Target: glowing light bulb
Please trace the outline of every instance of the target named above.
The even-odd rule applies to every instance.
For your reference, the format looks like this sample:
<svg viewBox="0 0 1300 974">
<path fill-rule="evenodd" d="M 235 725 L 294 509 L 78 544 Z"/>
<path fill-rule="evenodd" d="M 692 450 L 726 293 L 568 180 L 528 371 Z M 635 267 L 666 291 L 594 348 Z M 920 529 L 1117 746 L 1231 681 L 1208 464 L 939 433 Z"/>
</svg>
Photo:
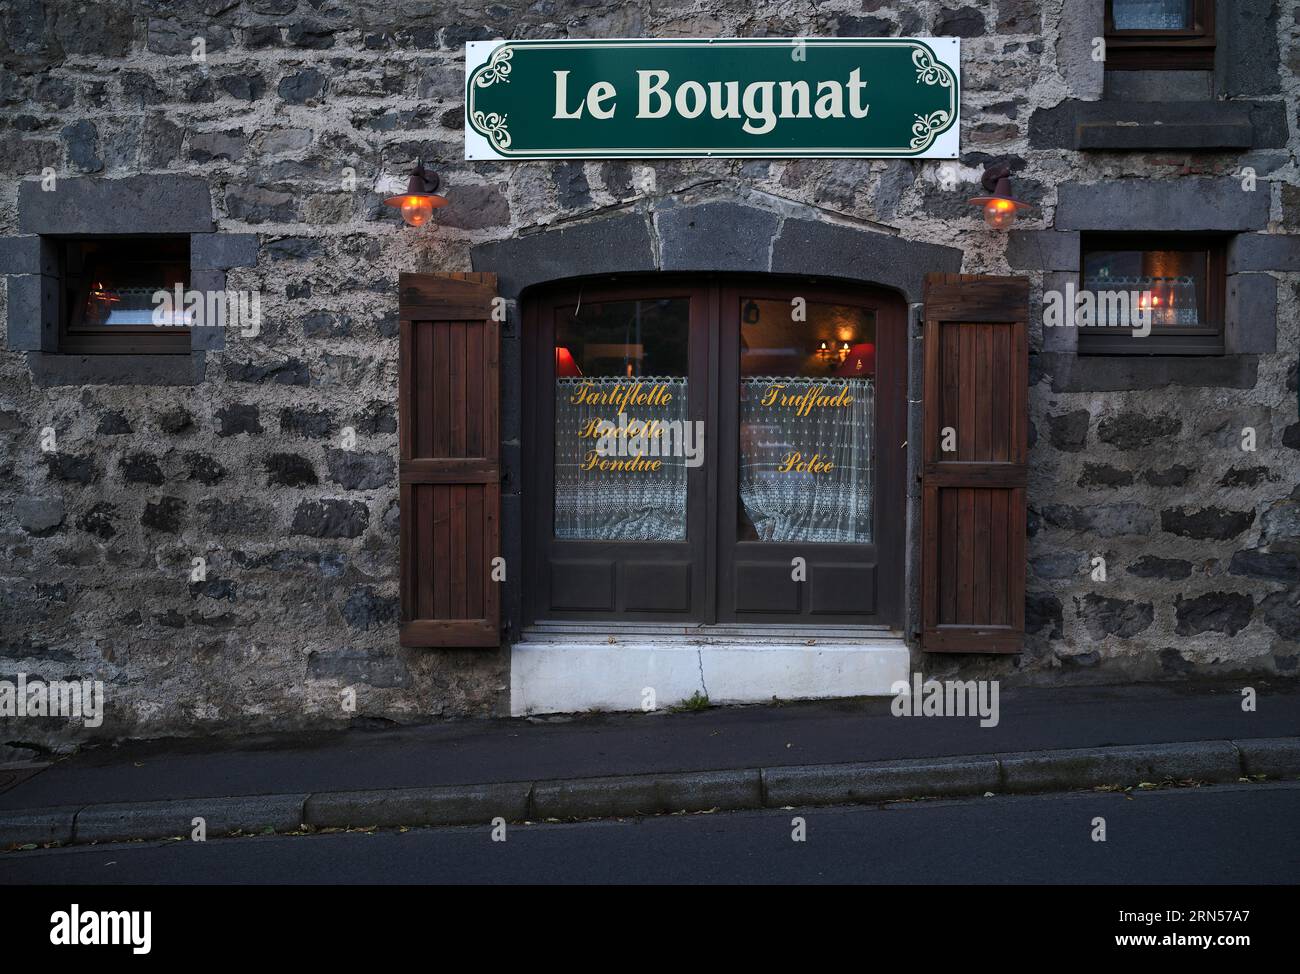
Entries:
<svg viewBox="0 0 1300 974">
<path fill-rule="evenodd" d="M 409 225 L 416 227 L 426 224 L 431 217 L 433 206 L 429 196 L 409 195 L 403 198 L 400 209 L 404 221 Z"/>
<path fill-rule="evenodd" d="M 995 198 L 988 201 L 985 205 L 983 211 L 984 220 L 989 227 L 995 229 L 1004 229 L 1012 225 L 1016 219 L 1016 204 L 1011 200 Z"/>
</svg>

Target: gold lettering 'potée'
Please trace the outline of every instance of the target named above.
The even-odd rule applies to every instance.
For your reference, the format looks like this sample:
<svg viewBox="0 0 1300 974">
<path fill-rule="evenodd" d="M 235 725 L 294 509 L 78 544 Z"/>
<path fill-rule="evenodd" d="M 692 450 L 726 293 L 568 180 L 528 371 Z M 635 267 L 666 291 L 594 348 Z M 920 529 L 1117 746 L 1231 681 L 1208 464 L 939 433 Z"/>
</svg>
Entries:
<svg viewBox="0 0 1300 974">
<path fill-rule="evenodd" d="M 796 451 L 786 455 L 782 462 L 777 468 L 777 472 L 786 473 L 830 473 L 834 468 L 834 464 L 817 453 L 804 460 L 803 454 Z"/>
<path fill-rule="evenodd" d="M 849 393 L 847 384 L 836 393 L 828 395 L 829 386 L 813 386 L 798 394 L 788 394 L 781 392 L 788 386 L 784 383 L 775 383 L 766 390 L 760 404 L 766 406 L 778 405 L 784 407 L 795 408 L 798 416 L 803 417 L 810 415 L 814 408 L 846 408 L 854 402 L 854 396 Z"/>
</svg>

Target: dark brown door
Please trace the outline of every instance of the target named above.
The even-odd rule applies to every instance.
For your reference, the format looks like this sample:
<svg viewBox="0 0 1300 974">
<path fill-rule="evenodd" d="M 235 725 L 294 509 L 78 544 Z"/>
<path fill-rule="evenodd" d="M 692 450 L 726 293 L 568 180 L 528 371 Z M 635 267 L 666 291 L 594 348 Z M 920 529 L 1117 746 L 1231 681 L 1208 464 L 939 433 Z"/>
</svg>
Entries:
<svg viewBox="0 0 1300 974">
<path fill-rule="evenodd" d="M 1028 283 L 1022 278 L 930 275 L 926 282 L 924 340 L 925 347 L 922 476 L 923 511 L 922 592 L 923 649 L 934 652 L 1014 653 L 1021 650 L 1024 635 L 1026 522 L 1028 347 L 1027 343 Z"/>
<path fill-rule="evenodd" d="M 888 292 L 796 284 L 782 286 L 733 284 L 721 290 L 719 395 L 721 420 L 718 489 L 719 558 L 718 617 L 723 622 L 901 624 L 904 448 L 903 399 L 906 386 L 905 304 Z"/>
<path fill-rule="evenodd" d="M 530 505 L 535 569 L 530 599 L 535 618 L 690 622 L 705 619 L 709 578 L 698 556 L 707 549 L 706 464 L 690 466 L 686 457 L 665 455 L 664 433 L 704 423 L 709 393 L 707 373 L 709 324 L 708 290 L 687 283 L 635 285 L 588 283 L 549 294 L 529 306 L 526 324 L 531 375 L 525 399 L 533 430 L 526 461 L 532 472 Z M 601 437 L 598 424 L 607 420 L 618 427 L 608 439 Z"/>
<path fill-rule="evenodd" d="M 658 277 L 570 284 L 525 301 L 525 466 L 529 534 L 528 614 L 536 620 L 716 622 L 901 625 L 906 311 L 900 297 L 871 289 L 716 276 Z M 595 449 L 601 422 L 619 427 L 602 452 Z"/>
</svg>

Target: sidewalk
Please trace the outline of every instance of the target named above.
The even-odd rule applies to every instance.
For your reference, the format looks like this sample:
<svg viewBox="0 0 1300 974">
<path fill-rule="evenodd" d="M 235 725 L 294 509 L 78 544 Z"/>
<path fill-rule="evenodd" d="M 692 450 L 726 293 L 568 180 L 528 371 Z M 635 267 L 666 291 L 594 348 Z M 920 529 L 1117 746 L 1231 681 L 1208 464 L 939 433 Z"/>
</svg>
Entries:
<svg viewBox="0 0 1300 974">
<path fill-rule="evenodd" d="M 884 698 L 717 709 L 695 712 L 447 722 L 410 728 L 270 736 L 223 741 L 205 738 L 93 747 L 51 765 L 0 793 L 0 848 L 31 842 L 107 841 L 189 834 L 192 816 L 207 818 L 209 835 L 265 830 L 292 831 L 301 826 L 442 825 L 476 821 L 587 817 L 693 809 L 759 807 L 1010 791 L 1054 790 L 1167 779 L 1234 780 L 1243 775 L 1300 776 L 1300 685 L 1256 680 L 1258 712 L 1243 713 L 1238 685 L 1169 685 L 1004 690 L 998 727 L 980 728 L 978 718 L 893 717 Z"/>
</svg>

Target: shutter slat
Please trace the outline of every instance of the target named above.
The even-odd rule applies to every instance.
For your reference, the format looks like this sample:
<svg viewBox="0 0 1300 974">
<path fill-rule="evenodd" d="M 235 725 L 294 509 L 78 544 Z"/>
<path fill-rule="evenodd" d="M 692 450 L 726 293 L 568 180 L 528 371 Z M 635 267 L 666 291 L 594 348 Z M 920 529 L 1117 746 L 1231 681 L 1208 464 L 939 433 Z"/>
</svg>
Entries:
<svg viewBox="0 0 1300 974">
<path fill-rule="evenodd" d="M 491 579 L 491 562 L 499 553 L 500 476 L 498 410 L 499 325 L 492 317 L 497 282 L 494 274 L 402 274 L 399 282 L 400 314 L 399 408 L 402 620 L 401 645 L 409 647 L 494 647 L 500 645 L 499 584 Z"/>
<path fill-rule="evenodd" d="M 1027 453 L 1028 285 L 1024 279 L 954 275 L 928 275 L 925 292 L 922 490 L 922 649 L 933 653 L 1017 653 L 1023 648 L 1025 585 Z M 956 453 L 942 452 L 943 428 L 956 429 Z"/>
</svg>

